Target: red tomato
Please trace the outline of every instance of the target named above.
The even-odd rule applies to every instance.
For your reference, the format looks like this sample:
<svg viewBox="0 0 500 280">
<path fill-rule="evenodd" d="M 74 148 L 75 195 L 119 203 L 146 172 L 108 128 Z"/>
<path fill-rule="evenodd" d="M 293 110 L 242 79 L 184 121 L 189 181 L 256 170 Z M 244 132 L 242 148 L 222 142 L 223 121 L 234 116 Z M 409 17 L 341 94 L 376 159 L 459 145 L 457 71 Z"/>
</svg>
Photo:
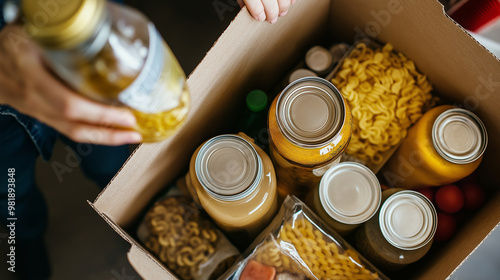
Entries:
<svg viewBox="0 0 500 280">
<path fill-rule="evenodd" d="M 465 201 L 465 209 L 474 211 L 475 210 L 479 209 L 484 203 L 486 199 L 486 197 L 483 189 L 476 183 L 464 183 L 462 186 L 462 190 L 464 195 Z"/>
<path fill-rule="evenodd" d="M 418 192 L 419 192 L 425 196 L 433 203 L 435 203 L 434 199 L 435 189 L 430 187 L 428 188 L 419 189 Z"/>
<path fill-rule="evenodd" d="M 444 212 L 452 214 L 458 212 L 463 208 L 464 204 L 464 196 L 460 188 L 455 185 L 449 184 L 451 185 L 445 185 L 441 187 L 436 191 L 435 196 L 435 200 L 438 208 Z"/>
<path fill-rule="evenodd" d="M 438 219 L 438 223 L 437 228 L 435 235 L 434 240 L 440 242 L 449 240 L 454 234 L 456 230 L 457 226 L 456 220 L 455 219 L 452 215 L 440 212 L 438 212 L 437 215 Z"/>
</svg>

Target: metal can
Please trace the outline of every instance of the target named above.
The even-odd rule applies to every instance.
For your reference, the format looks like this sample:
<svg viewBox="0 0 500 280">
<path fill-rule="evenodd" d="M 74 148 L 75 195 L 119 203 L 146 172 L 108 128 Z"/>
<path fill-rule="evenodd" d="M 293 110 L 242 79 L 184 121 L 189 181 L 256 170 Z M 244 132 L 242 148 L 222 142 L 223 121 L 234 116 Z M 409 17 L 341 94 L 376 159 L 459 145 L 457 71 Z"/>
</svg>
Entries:
<svg viewBox="0 0 500 280">
<path fill-rule="evenodd" d="M 488 138 L 485 126 L 475 114 L 467 110 L 447 105 L 443 105 L 432 109 L 425 114 L 421 118 L 408 132 L 408 136 L 383 168 L 382 173 L 391 186 L 408 189 L 442 185 L 455 182 L 471 174 L 479 165 L 487 146 Z"/>
<path fill-rule="evenodd" d="M 378 210 L 382 199 L 380 183 L 374 173 L 367 167 L 358 163 L 352 162 L 343 162 L 330 168 L 323 176 L 318 187 L 310 195 L 308 201 L 317 214 L 338 233 L 342 235 L 346 235 L 363 223 L 370 219 Z"/>
<path fill-rule="evenodd" d="M 352 117 L 348 106 L 339 91 L 329 81 L 316 77 L 306 77 L 298 80 L 290 84 L 272 103 L 268 118 L 268 126 L 270 138 L 270 154 L 275 166 L 279 184 L 278 189 L 282 197 L 292 193 L 302 199 L 318 184 L 323 174 L 333 165 L 339 162 L 341 155 L 349 143 L 352 132 Z"/>
<path fill-rule="evenodd" d="M 380 208 L 379 213 L 359 228 L 356 234 L 356 242 L 358 250 L 375 265 L 383 270 L 396 270 L 416 261 L 423 257 L 429 250 L 432 244 L 437 225 L 437 214 L 435 209 L 431 202 L 423 195 L 415 191 L 407 190 L 399 191 L 391 195 L 385 200 Z M 391 193 L 393 189 L 384 191 L 383 196 L 387 196 L 386 192 Z"/>
<path fill-rule="evenodd" d="M 212 218 L 221 228 L 237 239 L 252 240 L 271 220 L 278 209 L 275 172 L 271 160 L 264 151 L 254 144 L 250 138 L 241 133 L 240 135 L 221 135 L 208 140 L 197 149 L 191 159 L 189 172 L 186 177 L 186 185 L 194 199 Z"/>
</svg>

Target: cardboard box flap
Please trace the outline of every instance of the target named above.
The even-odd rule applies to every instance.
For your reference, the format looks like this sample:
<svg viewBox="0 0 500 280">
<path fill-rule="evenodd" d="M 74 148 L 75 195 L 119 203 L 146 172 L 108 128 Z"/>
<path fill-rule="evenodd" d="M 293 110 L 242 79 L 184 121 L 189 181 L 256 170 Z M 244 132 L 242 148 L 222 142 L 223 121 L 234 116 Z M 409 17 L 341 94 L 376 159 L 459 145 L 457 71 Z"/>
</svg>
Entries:
<svg viewBox="0 0 500 280">
<path fill-rule="evenodd" d="M 166 184 L 174 179 L 186 167 L 192 153 L 204 140 L 219 133 L 229 119 L 233 118 L 238 108 L 229 108 L 241 100 L 244 95 L 238 93 L 247 92 L 257 86 L 271 88 L 297 60 L 306 50 L 309 45 L 327 31 L 330 1 L 321 1 L 298 1 L 288 15 L 273 25 L 254 20 L 245 9 L 241 11 L 188 79 L 192 103 L 190 108 L 191 112 L 184 126 L 172 137 L 160 143 L 141 145 L 119 173 L 95 201 L 95 207 L 118 224 L 125 227 L 131 223 L 151 200 Z"/>
<path fill-rule="evenodd" d="M 129 261 L 143 279 L 165 279 L 176 280 L 177 278 L 166 269 L 154 258 L 149 255 L 142 249 L 135 245 L 133 245 L 127 255 Z"/>
<path fill-rule="evenodd" d="M 106 221 L 106 223 L 125 240 L 129 243 L 132 244 L 136 244 L 136 241 L 125 231 L 118 225 L 114 222 L 105 214 L 101 212 L 97 208 L 92 202 L 88 201 L 87 201 L 90 206 L 98 213 L 100 217 Z"/>
</svg>

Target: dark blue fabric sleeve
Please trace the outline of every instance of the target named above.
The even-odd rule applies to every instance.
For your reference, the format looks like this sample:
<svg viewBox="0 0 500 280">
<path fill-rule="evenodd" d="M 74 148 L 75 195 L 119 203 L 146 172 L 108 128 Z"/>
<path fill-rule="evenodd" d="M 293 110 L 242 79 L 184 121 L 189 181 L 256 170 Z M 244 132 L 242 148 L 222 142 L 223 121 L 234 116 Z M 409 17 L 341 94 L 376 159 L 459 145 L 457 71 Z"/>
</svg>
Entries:
<svg viewBox="0 0 500 280">
<path fill-rule="evenodd" d="M 5 21 L 3 17 L 3 7 L 5 0 L 0 0 L 0 30 L 4 27 L 5 23 Z"/>
</svg>

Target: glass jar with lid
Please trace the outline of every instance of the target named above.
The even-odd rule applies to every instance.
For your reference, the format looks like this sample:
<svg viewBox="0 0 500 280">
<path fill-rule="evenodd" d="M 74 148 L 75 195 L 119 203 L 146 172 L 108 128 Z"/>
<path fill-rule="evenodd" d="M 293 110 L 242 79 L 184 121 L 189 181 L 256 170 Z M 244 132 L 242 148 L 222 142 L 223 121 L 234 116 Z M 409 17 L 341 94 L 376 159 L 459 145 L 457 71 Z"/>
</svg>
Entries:
<svg viewBox="0 0 500 280">
<path fill-rule="evenodd" d="M 270 155 L 275 166 L 279 183 L 278 188 L 280 195 L 284 197 L 289 194 L 304 199 L 320 181 L 324 173 L 332 166 L 340 162 L 341 155 L 346 148 L 351 138 L 352 130 L 352 117 L 348 106 L 339 91 L 327 80 L 316 77 L 306 77 L 295 81 L 285 88 L 279 96 L 275 98 L 271 105 L 268 117 L 268 127 L 270 138 Z"/>
<path fill-rule="evenodd" d="M 485 126 L 475 114 L 467 110 L 448 105 L 444 105 L 433 108 L 423 115 L 414 126 L 409 129 L 407 136 L 398 149 L 384 166 L 381 172 L 389 184 L 394 187 L 409 189 L 431 186 L 437 186 L 455 182 L 471 174 L 479 165 L 487 146 L 488 138 Z"/>
<path fill-rule="evenodd" d="M 191 159 L 189 171 L 186 177 L 186 185 L 196 203 L 200 205 L 217 224 L 235 239 L 250 241 L 270 222 L 278 209 L 278 205 L 276 185 L 276 176 L 271 160 L 264 151 L 254 144 L 252 139 L 241 132 L 238 136 L 230 134 L 217 136 L 207 141 L 196 150 Z"/>
<path fill-rule="evenodd" d="M 379 212 L 371 219 L 364 224 L 357 230 L 355 239 L 358 250 L 376 266 L 383 270 L 396 270 L 401 268 L 422 258 L 429 250 L 432 244 L 437 225 L 437 214 L 435 209 L 431 202 L 424 196 L 416 191 L 395 189 L 389 189 L 383 192 L 383 199 L 386 199 L 381 206 Z"/>
<path fill-rule="evenodd" d="M 25 31 L 44 49 L 44 58 L 53 71 L 71 87 L 82 95 L 106 104 L 128 108 L 132 111 L 137 120 L 136 130 L 141 133 L 145 142 L 162 140 L 175 132 L 185 121 L 189 106 L 189 95 L 185 75 L 177 60 L 152 23 L 138 11 L 103 0 L 52 1 L 48 3 L 36 0 L 23 0 L 22 11 L 25 21 Z"/>
<path fill-rule="evenodd" d="M 316 213 L 339 234 L 345 236 L 360 225 L 370 219 L 378 211 L 382 197 L 380 184 L 374 173 L 367 167 L 358 163 L 352 162 L 342 162 L 330 168 L 323 176 L 320 183 L 308 197 L 308 202 Z"/>
</svg>

